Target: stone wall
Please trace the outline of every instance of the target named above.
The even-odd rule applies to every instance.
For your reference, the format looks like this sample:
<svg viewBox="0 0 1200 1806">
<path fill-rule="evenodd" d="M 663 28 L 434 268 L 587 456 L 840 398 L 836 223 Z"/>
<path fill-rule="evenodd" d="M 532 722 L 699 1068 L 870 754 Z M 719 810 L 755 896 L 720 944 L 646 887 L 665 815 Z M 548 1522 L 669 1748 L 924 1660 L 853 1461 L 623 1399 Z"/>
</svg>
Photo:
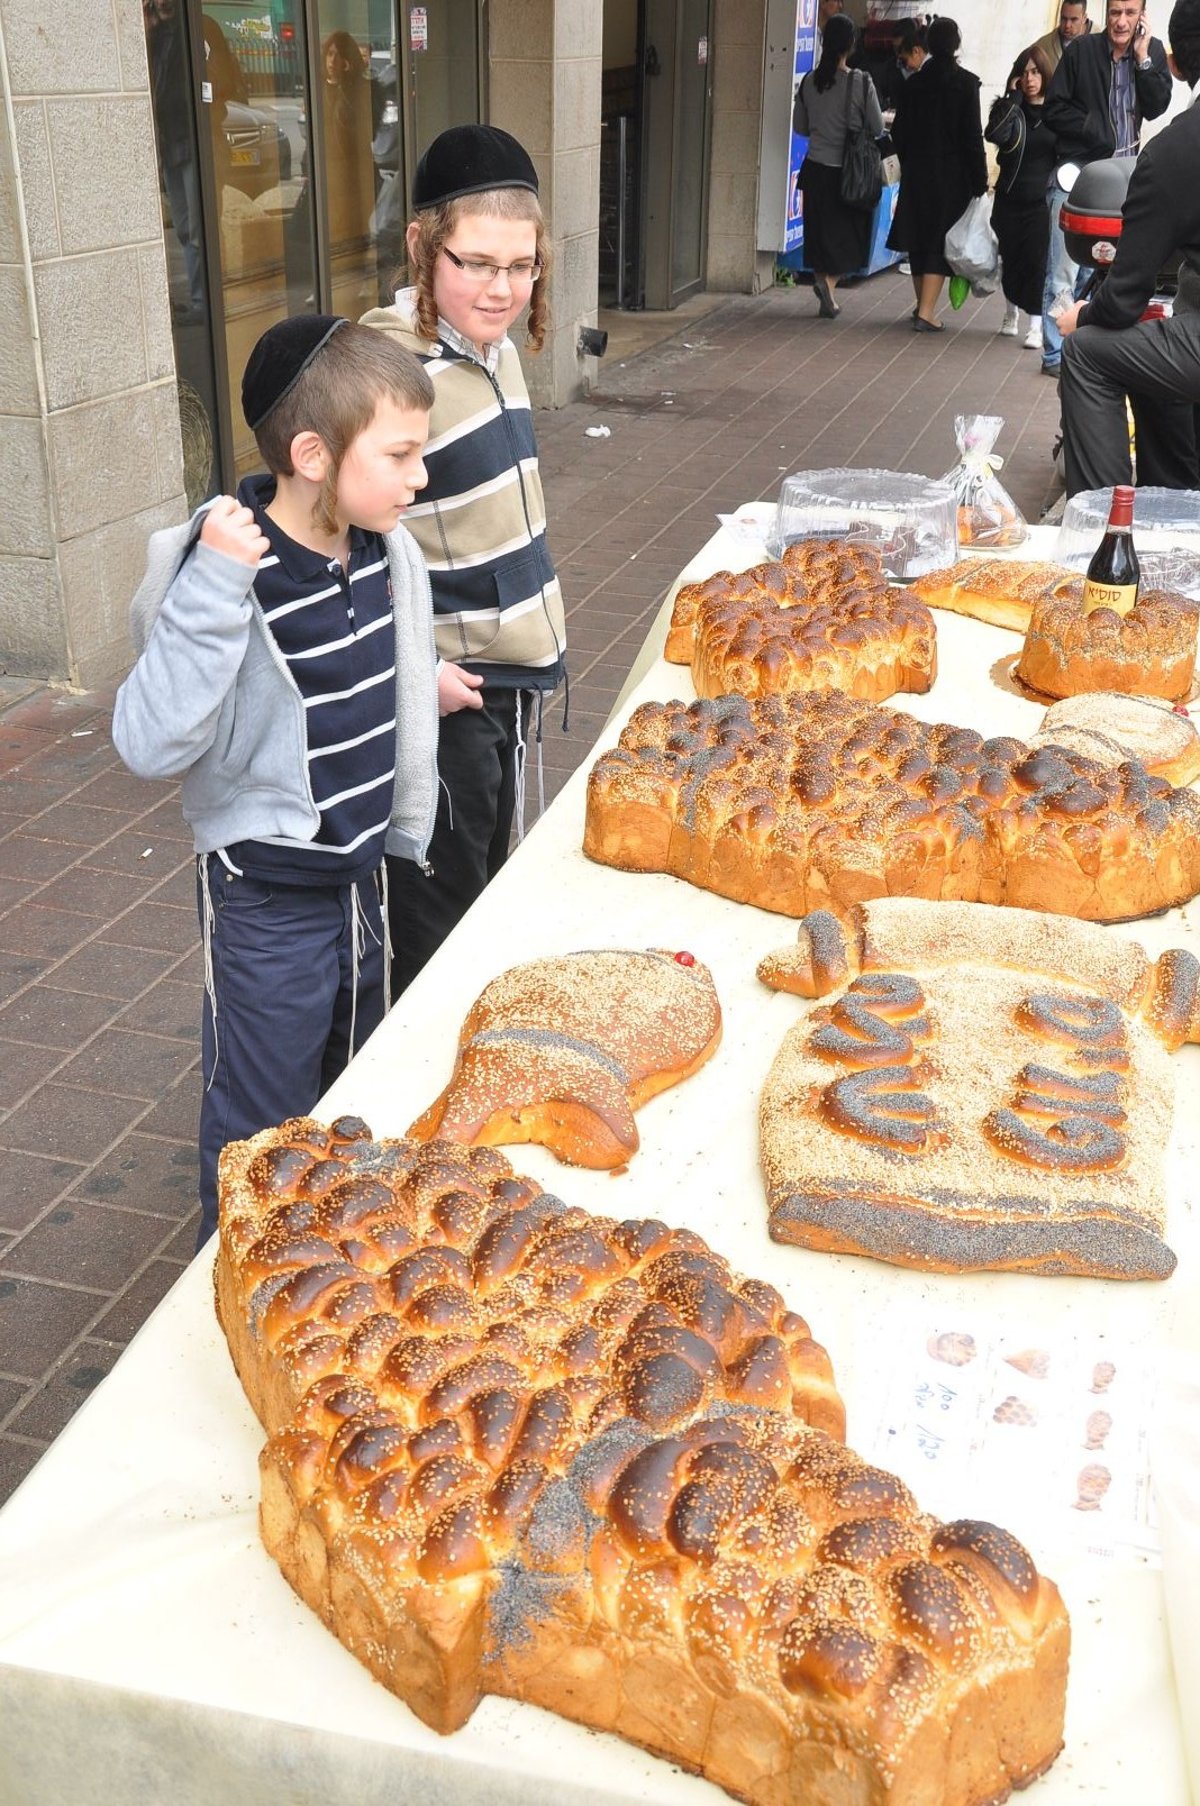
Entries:
<svg viewBox="0 0 1200 1806">
<path fill-rule="evenodd" d="M 94 687 L 128 667 L 127 607 L 142 568 L 147 531 L 181 517 L 185 503 L 161 216 L 141 10 L 136 0 L 55 0 L 52 6 L 0 0 L 0 71 L 5 109 L 0 117 L 0 663 L 10 672 Z"/>
<path fill-rule="evenodd" d="M 495 0 L 490 9 L 489 121 L 521 138 L 538 170 L 542 203 L 550 229 L 554 259 L 550 293 L 551 325 L 542 354 L 523 359 L 534 404 L 559 407 L 579 397 L 589 384 L 593 363 L 580 357 L 577 347 L 580 326 L 595 323 L 598 289 L 602 8 L 595 0 Z"/>
</svg>

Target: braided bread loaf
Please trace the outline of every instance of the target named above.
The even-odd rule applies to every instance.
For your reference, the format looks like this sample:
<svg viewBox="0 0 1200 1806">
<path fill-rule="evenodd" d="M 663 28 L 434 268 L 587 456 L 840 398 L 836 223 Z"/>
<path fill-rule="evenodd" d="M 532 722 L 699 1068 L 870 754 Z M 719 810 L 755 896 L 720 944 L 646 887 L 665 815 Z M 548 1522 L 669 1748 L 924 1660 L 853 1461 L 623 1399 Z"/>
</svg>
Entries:
<svg viewBox="0 0 1200 1806">
<path fill-rule="evenodd" d="M 759 565 L 743 573 L 721 572 L 701 582 L 682 586 L 677 595 L 665 649 L 667 661 L 690 664 L 697 695 L 708 698 L 731 692 L 751 696 L 829 688 L 878 702 L 898 691 L 927 692 L 936 674 L 935 626 L 928 609 L 888 583 L 876 550 L 834 541 L 802 541 L 788 547 L 779 562 Z"/>
<path fill-rule="evenodd" d="M 643 705 L 632 714 L 616 750 L 601 755 L 589 777 L 584 852 L 599 862 L 634 871 L 666 871 L 719 894 L 792 916 L 885 895 L 999 903 L 1105 921 L 1128 919 L 1183 902 L 1200 891 L 1200 797 L 1150 777 L 1132 761 L 1111 770 L 1055 746 L 1033 752 L 1012 737 L 987 740 L 971 729 L 921 723 L 901 713 L 824 691 L 812 695 Z"/>
<path fill-rule="evenodd" d="M 1126 616 L 1107 608 L 1084 612 L 1081 583 L 1077 590 L 1036 601 L 1015 673 L 1023 683 L 1046 696 L 1061 698 L 1092 691 L 1110 691 L 1181 701 L 1191 693 L 1194 676 L 1197 641 L 1197 605 L 1182 596 L 1163 591 L 1145 592 Z"/>
<path fill-rule="evenodd" d="M 486 1691 L 533 1702 L 645 1745 L 762 1806 L 985 1806 L 1044 1771 L 1060 1748 L 1069 1629 L 1058 1593 L 1005 1531 L 974 1521 L 941 1525 L 919 1511 L 904 1485 L 842 1447 L 843 1415 L 826 1356 L 771 1286 L 737 1277 L 697 1236 L 652 1222 L 597 1219 L 541 1194 L 492 1150 L 371 1141 L 361 1122 L 295 1120 L 224 1151 L 217 1305 L 240 1375 L 272 1438 L 263 1454 L 262 1536 L 292 1585 L 360 1659 L 436 1730 L 456 1729 Z"/>
<path fill-rule="evenodd" d="M 1004 558 L 973 557 L 919 576 L 911 586 L 912 593 L 930 607 L 958 613 L 995 625 L 1021 632 L 1027 630 L 1034 605 L 1041 602 L 1082 592 L 1082 579 L 1071 568 L 1045 562 L 1017 561 Z"/>
<path fill-rule="evenodd" d="M 710 971 L 690 954 L 608 948 L 547 958 L 510 969 L 487 985 L 472 1007 L 460 1033 L 454 1073 L 444 1092 L 407 1132 L 418 1141 L 441 1137 L 478 1146 L 541 1142 L 565 1162 L 592 1168 L 620 1168 L 637 1150 L 640 1141 L 632 1112 L 649 1098 L 690 1076 L 712 1056 L 721 1036 L 721 1013 Z"/>
</svg>

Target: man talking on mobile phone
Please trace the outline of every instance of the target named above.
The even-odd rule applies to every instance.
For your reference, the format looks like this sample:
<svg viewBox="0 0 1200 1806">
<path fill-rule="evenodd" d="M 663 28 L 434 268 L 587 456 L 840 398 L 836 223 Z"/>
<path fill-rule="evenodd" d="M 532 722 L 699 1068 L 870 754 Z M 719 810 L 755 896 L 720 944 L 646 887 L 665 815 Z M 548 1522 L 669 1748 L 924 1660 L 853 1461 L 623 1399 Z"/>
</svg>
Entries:
<svg viewBox="0 0 1200 1806">
<path fill-rule="evenodd" d="M 1170 105 L 1172 82 L 1163 44 L 1153 36 L 1140 0 L 1108 0 L 1105 31 L 1081 36 L 1067 43 L 1048 90 L 1044 108 L 1044 123 L 1056 135 L 1059 166 L 1048 189 L 1052 236 L 1043 311 L 1043 371 L 1056 373 L 1061 353 L 1061 340 L 1050 307 L 1065 273 L 1055 255 L 1059 211 L 1079 167 L 1104 158 L 1138 156 L 1143 120 L 1158 118 Z"/>
</svg>

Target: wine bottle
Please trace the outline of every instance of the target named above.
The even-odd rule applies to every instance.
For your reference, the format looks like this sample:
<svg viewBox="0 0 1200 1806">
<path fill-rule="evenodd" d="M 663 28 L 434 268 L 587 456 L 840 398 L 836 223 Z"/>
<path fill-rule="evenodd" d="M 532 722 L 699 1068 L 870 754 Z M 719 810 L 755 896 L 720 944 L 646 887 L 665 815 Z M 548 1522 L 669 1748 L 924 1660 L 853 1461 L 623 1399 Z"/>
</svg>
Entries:
<svg viewBox="0 0 1200 1806">
<path fill-rule="evenodd" d="M 1115 486 L 1113 491 L 1108 524 L 1104 535 L 1088 567 L 1083 592 L 1083 608 L 1085 612 L 1108 608 L 1121 615 L 1127 615 L 1136 605 L 1140 575 L 1139 563 L 1132 535 L 1134 489 L 1130 486 Z"/>
</svg>

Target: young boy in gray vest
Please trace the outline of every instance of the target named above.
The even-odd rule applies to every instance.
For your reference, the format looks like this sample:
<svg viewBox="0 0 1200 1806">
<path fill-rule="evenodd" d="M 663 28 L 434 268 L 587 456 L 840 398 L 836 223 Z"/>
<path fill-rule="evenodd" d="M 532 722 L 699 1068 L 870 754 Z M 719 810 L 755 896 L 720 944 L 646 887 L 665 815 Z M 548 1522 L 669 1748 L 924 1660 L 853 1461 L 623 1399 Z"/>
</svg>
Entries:
<svg viewBox="0 0 1200 1806">
<path fill-rule="evenodd" d="M 422 556 L 400 520 L 426 479 L 422 457 L 434 391 L 416 358 L 381 335 L 333 316 L 302 316 L 272 326 L 252 351 L 242 384 L 243 409 L 267 469 L 197 512 L 188 524 L 150 537 L 147 573 L 130 607 L 137 662 L 117 694 L 113 727 L 115 746 L 131 771 L 152 779 L 182 777 L 182 805 L 194 837 L 205 966 L 199 1247 L 217 1226 L 217 1164 L 222 1146 L 312 1108 L 386 1012 L 386 940 L 380 878 L 385 853 L 424 862 L 437 810 L 437 701 L 430 590 Z"/>
</svg>

